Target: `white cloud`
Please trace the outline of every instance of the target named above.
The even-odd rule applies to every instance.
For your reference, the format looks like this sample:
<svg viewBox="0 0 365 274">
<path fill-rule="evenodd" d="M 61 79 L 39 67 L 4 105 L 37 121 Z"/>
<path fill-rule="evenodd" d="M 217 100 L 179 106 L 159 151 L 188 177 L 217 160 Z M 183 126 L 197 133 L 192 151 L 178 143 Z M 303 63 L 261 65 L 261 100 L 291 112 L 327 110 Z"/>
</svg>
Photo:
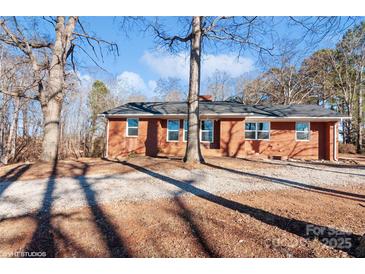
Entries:
<svg viewBox="0 0 365 274">
<path fill-rule="evenodd" d="M 128 71 L 124 71 L 119 75 L 117 77 L 117 84 L 120 89 L 129 91 L 130 92 L 142 92 L 146 90 L 146 85 L 144 81 L 140 75 L 136 73 Z"/>
<path fill-rule="evenodd" d="M 148 66 L 154 71 L 161 77 L 164 78 L 171 77 L 175 77 L 183 79 L 187 79 L 188 77 L 189 69 L 188 71 L 189 66 L 188 59 L 186 53 L 181 52 L 175 55 L 170 54 L 162 52 L 153 52 L 153 53 L 146 51 L 143 55 L 141 59 L 142 63 L 146 64 Z"/>
<path fill-rule="evenodd" d="M 77 76 L 79 87 L 79 92 L 81 95 L 80 99 L 81 98 L 83 100 L 87 100 L 88 95 L 90 91 L 95 80 L 91 75 L 87 74 L 82 74 L 78 72 L 77 73 L 76 77 Z"/>
<path fill-rule="evenodd" d="M 81 88 L 82 91 L 86 90 L 86 92 L 88 92 L 89 88 L 90 90 L 92 85 L 95 80 L 91 75 L 87 74 L 81 74 L 80 72 L 76 72 L 75 79 Z"/>
<path fill-rule="evenodd" d="M 77 73 L 77 75 L 82 83 L 84 82 L 88 83 L 92 83 L 94 81 L 93 77 L 88 74 L 83 74 Z"/>
<path fill-rule="evenodd" d="M 112 91 L 116 95 L 121 98 L 125 98 L 128 96 L 132 96 L 143 95 L 147 97 L 153 96 L 154 94 L 153 92 L 157 85 L 156 81 L 150 80 L 146 83 L 142 77 L 137 73 L 129 71 L 124 71 L 116 77 L 116 83 Z"/>
<path fill-rule="evenodd" d="M 203 58 L 202 67 L 202 72 L 204 77 L 210 76 L 218 70 L 226 73 L 233 77 L 237 77 L 245 73 L 252 71 L 254 68 L 253 61 L 248 58 L 242 58 L 238 59 L 237 56 L 224 54 L 217 55 L 213 55 L 209 54 Z"/>
<path fill-rule="evenodd" d="M 187 52 L 183 52 L 173 55 L 166 52 L 145 52 L 141 59 L 142 63 L 146 64 L 149 68 L 163 78 L 170 77 L 174 77 L 187 80 L 189 75 L 189 60 Z M 248 58 L 242 58 L 238 59 L 234 54 L 220 54 L 216 55 L 208 54 L 202 57 L 202 77 L 203 79 L 212 75 L 217 70 L 225 72 L 233 77 L 236 77 L 240 75 L 254 70 L 254 65 L 252 60 Z"/>
<path fill-rule="evenodd" d="M 154 91 L 155 90 L 157 86 L 157 82 L 155 80 L 151 80 L 149 81 L 148 82 L 148 86 L 149 90 Z"/>
</svg>

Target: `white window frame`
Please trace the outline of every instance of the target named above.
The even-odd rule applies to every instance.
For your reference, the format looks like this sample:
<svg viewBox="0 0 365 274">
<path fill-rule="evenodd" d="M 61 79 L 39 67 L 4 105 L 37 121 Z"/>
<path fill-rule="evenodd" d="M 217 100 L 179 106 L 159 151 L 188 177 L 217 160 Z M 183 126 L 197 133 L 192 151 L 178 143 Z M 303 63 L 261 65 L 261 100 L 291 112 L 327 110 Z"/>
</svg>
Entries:
<svg viewBox="0 0 365 274">
<path fill-rule="evenodd" d="M 252 121 L 247 121 L 247 123 L 254 123 L 255 125 L 255 130 L 246 130 L 245 125 L 246 125 L 246 121 L 244 124 L 244 139 L 247 140 L 257 140 L 257 123 Z M 245 133 L 247 132 L 255 132 L 255 137 L 254 139 L 250 138 L 246 138 L 246 137 Z"/>
<path fill-rule="evenodd" d="M 299 121 L 295 122 L 295 140 L 301 142 L 309 142 L 311 138 L 311 123 L 308 121 Z M 297 137 L 297 133 L 299 132 L 306 133 L 306 131 L 297 131 L 297 124 L 299 123 L 304 123 L 308 124 L 308 139 L 298 139 Z"/>
<path fill-rule="evenodd" d="M 130 137 L 135 138 L 139 136 L 139 118 L 127 118 L 126 121 L 126 137 Z M 128 120 L 137 120 L 138 124 L 137 127 L 129 127 L 128 122 Z M 129 135 L 128 130 L 130 128 L 137 128 L 137 133 L 138 131 L 137 135 Z"/>
<path fill-rule="evenodd" d="M 183 121 L 183 142 L 187 142 L 188 128 L 188 121 L 189 120 L 185 119 Z M 187 125 L 187 129 L 185 130 L 184 126 L 186 121 Z"/>
<path fill-rule="evenodd" d="M 260 122 L 254 121 L 245 121 L 244 126 L 244 133 L 249 132 L 255 132 L 255 137 L 254 139 L 250 138 L 246 138 L 246 135 L 244 135 L 245 140 L 258 140 L 269 141 L 271 137 L 271 122 L 269 121 L 258 121 Z M 268 139 L 259 139 L 258 136 L 258 132 L 268 132 L 269 136 Z M 268 123 L 268 130 L 258 130 L 258 124 L 261 123 Z M 246 123 L 255 123 L 255 130 L 246 130 L 245 127 Z"/>
<path fill-rule="evenodd" d="M 180 126 L 180 120 L 178 119 L 169 119 L 167 120 L 166 129 L 167 129 L 166 134 L 166 141 L 169 142 L 179 142 L 179 138 Z M 178 121 L 178 124 L 179 126 L 177 130 L 170 130 L 168 129 L 168 125 L 169 121 Z M 169 132 L 175 132 L 177 131 L 178 133 L 178 139 L 176 140 L 169 140 Z"/>
<path fill-rule="evenodd" d="M 200 120 L 200 142 L 205 143 L 214 143 L 214 120 L 210 119 L 202 119 L 204 120 Z M 202 130 L 202 122 L 204 121 L 211 121 L 212 123 L 212 140 L 210 141 L 203 141 L 202 138 L 202 133 L 203 131 L 206 132 L 210 131 L 208 130 Z"/>
</svg>

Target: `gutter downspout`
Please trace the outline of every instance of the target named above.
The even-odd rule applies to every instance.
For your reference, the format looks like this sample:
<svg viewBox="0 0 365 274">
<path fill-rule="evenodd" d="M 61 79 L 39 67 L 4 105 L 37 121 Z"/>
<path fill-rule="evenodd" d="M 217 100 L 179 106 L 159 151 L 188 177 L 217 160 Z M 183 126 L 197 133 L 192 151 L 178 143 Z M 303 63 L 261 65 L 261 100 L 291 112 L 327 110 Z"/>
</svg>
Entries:
<svg viewBox="0 0 365 274">
<path fill-rule="evenodd" d="M 107 126 L 106 141 L 106 158 L 109 159 L 108 151 L 109 143 L 109 120 L 107 117 Z"/>
<path fill-rule="evenodd" d="M 337 127 L 338 123 L 337 121 L 334 125 L 333 132 L 333 134 L 334 138 L 333 136 L 334 141 L 333 146 L 333 151 L 334 149 L 333 155 L 334 161 L 338 161 L 337 154 L 337 137 L 338 139 L 337 132 Z M 342 117 L 341 119 L 341 124 L 342 122 Z"/>
</svg>

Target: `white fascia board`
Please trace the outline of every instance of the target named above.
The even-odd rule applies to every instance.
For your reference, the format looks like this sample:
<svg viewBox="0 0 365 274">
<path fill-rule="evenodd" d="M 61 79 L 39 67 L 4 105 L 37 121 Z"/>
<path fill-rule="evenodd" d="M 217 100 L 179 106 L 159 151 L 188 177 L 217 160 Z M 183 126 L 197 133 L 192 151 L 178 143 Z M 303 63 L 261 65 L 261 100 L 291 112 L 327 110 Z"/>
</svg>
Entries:
<svg viewBox="0 0 365 274">
<path fill-rule="evenodd" d="M 133 117 L 140 118 L 165 118 L 169 119 L 172 118 L 187 117 L 187 115 L 185 114 L 110 114 L 105 116 L 108 118 L 135 118 Z"/>
<path fill-rule="evenodd" d="M 311 116 L 305 117 L 297 117 L 293 116 L 289 117 L 256 116 L 252 114 L 244 113 L 223 113 L 219 114 L 201 114 L 199 118 L 244 118 L 248 120 L 284 121 L 298 121 L 302 120 L 311 121 L 338 121 L 346 119 L 351 119 L 351 117 L 344 116 L 342 117 L 309 117 Z M 145 118 L 164 118 L 168 119 L 173 118 L 186 118 L 188 114 L 110 114 L 108 115 L 101 115 L 107 118 L 128 118 L 132 117 Z"/>
<path fill-rule="evenodd" d="M 270 117 L 254 116 L 250 116 L 245 118 L 247 119 L 245 120 L 253 120 L 258 121 L 256 120 L 275 121 L 320 121 L 324 121 L 322 122 L 331 121 L 338 121 L 346 119 L 351 119 L 351 117 L 309 117 L 311 116 L 306 117 L 302 116 L 303 117 L 293 117 L 295 116 L 289 117 Z"/>
</svg>

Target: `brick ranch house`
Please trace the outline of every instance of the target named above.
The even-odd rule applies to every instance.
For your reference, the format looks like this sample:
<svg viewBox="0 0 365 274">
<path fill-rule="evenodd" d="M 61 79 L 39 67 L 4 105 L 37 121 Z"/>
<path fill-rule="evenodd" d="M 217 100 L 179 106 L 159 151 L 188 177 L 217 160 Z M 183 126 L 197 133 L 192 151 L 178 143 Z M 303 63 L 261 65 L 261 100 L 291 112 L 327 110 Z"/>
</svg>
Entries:
<svg viewBox="0 0 365 274">
<path fill-rule="evenodd" d="M 258 155 L 282 159 L 291 158 L 337 160 L 338 142 L 338 121 L 347 118 L 336 112 L 314 105 L 275 105 L 271 106 L 245 105 L 234 102 L 202 100 L 199 105 L 201 150 L 204 156 L 218 156 L 241 157 L 252 155 Z M 136 102 L 124 104 L 101 114 L 108 119 L 106 158 L 113 158 L 124 157 L 132 154 L 141 154 L 149 156 L 183 156 L 185 152 L 187 135 L 187 102 Z"/>
</svg>

